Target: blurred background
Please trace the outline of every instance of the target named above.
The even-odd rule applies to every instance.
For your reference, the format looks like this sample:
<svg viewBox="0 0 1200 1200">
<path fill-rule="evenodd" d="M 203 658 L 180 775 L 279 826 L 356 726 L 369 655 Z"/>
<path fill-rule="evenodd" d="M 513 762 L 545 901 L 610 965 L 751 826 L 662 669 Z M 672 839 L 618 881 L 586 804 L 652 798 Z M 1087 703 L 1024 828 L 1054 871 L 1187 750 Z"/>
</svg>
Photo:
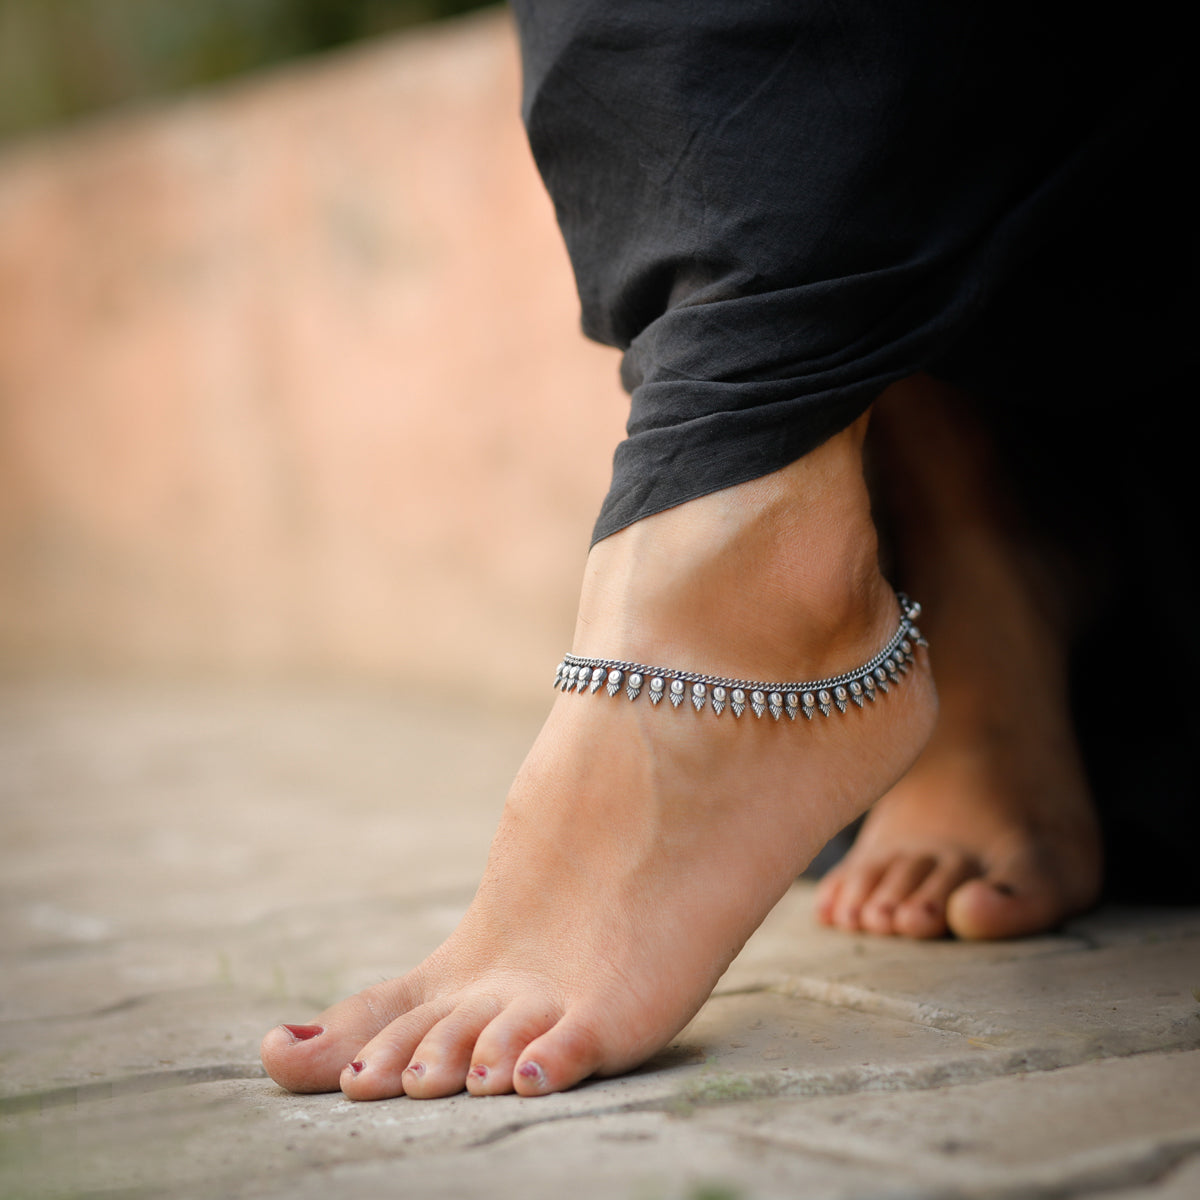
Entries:
<svg viewBox="0 0 1200 1200">
<path fill-rule="evenodd" d="M 453 0 L 0 0 L 0 669 L 24 672 L 378 679 L 482 699 L 545 698 L 549 674 L 569 640 L 579 572 L 625 414 L 614 352 L 584 342 L 566 256 L 520 129 L 518 52 L 507 11 Z"/>
<path fill-rule="evenodd" d="M 0 5 L 0 135 L 7 136 L 128 101 L 169 94 L 303 55 L 483 7 L 482 0 L 139 0 L 1 0 Z"/>
<path fill-rule="evenodd" d="M 1 0 L 0 5 L 0 136 L 29 130 L 112 105 L 192 88 L 288 59 L 483 7 L 483 0 L 169 0 Z"/>
</svg>

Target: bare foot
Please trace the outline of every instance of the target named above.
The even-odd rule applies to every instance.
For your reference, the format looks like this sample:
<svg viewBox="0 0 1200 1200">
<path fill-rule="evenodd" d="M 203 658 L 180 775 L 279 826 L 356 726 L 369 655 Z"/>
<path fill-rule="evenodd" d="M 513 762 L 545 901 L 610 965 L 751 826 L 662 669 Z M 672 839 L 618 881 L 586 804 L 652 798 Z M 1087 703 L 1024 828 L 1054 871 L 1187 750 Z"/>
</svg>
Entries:
<svg viewBox="0 0 1200 1200">
<path fill-rule="evenodd" d="M 342 1090 L 354 1099 L 516 1092 L 529 1096 L 561 1090 L 593 1074 L 611 1075 L 632 1068 L 663 1047 L 692 1017 L 747 938 L 823 843 L 893 784 L 911 764 L 931 731 L 937 704 L 923 648 L 901 683 L 875 702 L 809 721 L 731 716 L 598 694 L 560 694 L 509 795 L 478 894 L 455 934 L 414 971 L 335 1005 L 306 1026 L 278 1027 L 263 1040 L 263 1060 L 274 1080 L 294 1091 Z M 754 679 L 813 679 L 839 673 L 869 660 L 897 629 L 895 596 L 880 574 L 860 458 L 866 419 L 783 471 L 650 517 L 596 545 L 588 559 L 574 652 Z"/>
<path fill-rule="evenodd" d="M 962 412 L 962 398 L 927 379 L 900 384 L 877 408 L 876 423 L 887 480 L 884 492 L 897 521 L 896 539 L 909 586 L 920 589 L 928 612 L 921 622 L 936 651 L 941 706 L 937 729 L 914 768 L 871 811 L 849 855 L 821 881 L 816 909 L 821 920 L 842 929 L 931 939 L 951 932 L 965 938 L 1003 938 L 1045 931 L 1095 903 L 1100 889 L 1101 853 L 1097 822 L 1068 713 L 1062 616 L 1049 609 L 1017 517 L 1006 508 L 986 445 Z"/>
</svg>

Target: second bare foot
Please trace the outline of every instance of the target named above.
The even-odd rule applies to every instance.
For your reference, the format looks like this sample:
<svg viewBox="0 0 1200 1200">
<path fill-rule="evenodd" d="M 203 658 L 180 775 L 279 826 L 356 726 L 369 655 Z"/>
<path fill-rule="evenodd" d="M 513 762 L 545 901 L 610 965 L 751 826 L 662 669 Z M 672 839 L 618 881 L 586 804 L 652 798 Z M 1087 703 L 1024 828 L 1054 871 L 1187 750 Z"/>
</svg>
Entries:
<svg viewBox="0 0 1200 1200">
<path fill-rule="evenodd" d="M 1048 601 L 1017 514 L 1009 509 L 986 444 L 961 409 L 963 398 L 930 380 L 916 379 L 899 386 L 877 406 L 876 423 L 898 545 L 910 586 L 926 599 L 925 627 L 936 652 L 941 709 L 935 734 L 912 771 L 873 808 L 847 858 L 824 878 L 818 892 L 819 919 L 844 930 L 930 938 L 951 932 L 964 938 L 1003 938 L 1045 931 L 1095 903 L 1100 887 L 1101 852 L 1098 825 L 1068 711 L 1062 610 Z"/>
</svg>

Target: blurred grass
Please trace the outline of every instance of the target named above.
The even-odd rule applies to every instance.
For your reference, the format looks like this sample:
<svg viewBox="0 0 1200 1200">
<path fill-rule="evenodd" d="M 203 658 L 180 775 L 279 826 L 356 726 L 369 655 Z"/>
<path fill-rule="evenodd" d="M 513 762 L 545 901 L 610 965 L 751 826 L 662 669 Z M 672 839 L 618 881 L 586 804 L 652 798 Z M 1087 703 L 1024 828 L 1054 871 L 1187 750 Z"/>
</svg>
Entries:
<svg viewBox="0 0 1200 1200">
<path fill-rule="evenodd" d="M 0 139 L 27 132 L 103 108 L 186 89 L 252 69 L 482 6 L 487 0 L 0 0 Z"/>
</svg>

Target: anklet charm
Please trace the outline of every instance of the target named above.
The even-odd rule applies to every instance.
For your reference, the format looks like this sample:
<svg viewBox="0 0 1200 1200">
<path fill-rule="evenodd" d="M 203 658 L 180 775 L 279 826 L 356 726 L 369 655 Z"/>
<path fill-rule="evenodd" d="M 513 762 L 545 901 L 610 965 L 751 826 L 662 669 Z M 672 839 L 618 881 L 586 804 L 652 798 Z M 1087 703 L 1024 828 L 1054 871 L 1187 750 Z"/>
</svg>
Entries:
<svg viewBox="0 0 1200 1200">
<path fill-rule="evenodd" d="M 567 653 L 558 666 L 553 686 L 563 692 L 596 693 L 602 686 L 611 698 L 623 690 L 629 701 L 636 701 L 644 689 L 655 707 L 666 697 L 677 710 L 688 698 L 698 714 L 708 706 L 718 718 L 728 706 L 737 719 L 749 708 L 759 720 L 767 713 L 777 722 L 785 715 L 794 722 L 800 714 L 810 722 L 818 711 L 827 719 L 834 709 L 845 715 L 850 704 L 860 709 L 899 682 L 913 661 L 915 647 L 928 644 L 914 623 L 922 607 L 898 592 L 902 618 L 896 633 L 876 656 L 859 667 L 837 676 L 807 682 L 763 682 L 733 679 L 618 660 L 588 658 Z"/>
</svg>

